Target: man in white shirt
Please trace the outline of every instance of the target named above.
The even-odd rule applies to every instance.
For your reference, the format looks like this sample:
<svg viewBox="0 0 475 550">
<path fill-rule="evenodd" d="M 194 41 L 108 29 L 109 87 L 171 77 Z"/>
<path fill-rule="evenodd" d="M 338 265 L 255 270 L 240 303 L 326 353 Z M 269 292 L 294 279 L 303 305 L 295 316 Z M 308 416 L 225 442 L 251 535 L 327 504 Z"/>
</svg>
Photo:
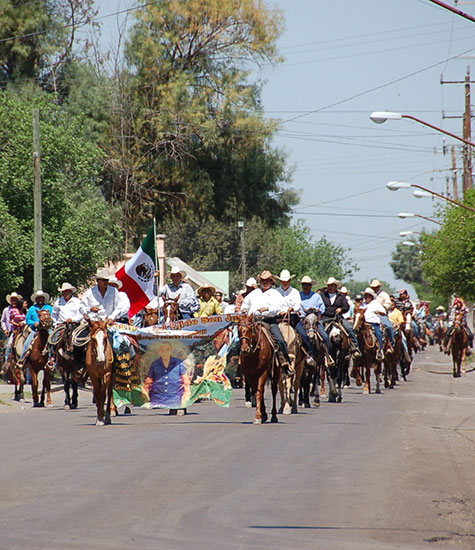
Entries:
<svg viewBox="0 0 475 550">
<path fill-rule="evenodd" d="M 119 291 L 112 286 L 108 286 L 110 275 L 107 268 L 99 268 L 95 275 L 97 285 L 87 291 L 81 302 L 80 310 L 83 316 L 93 321 L 109 319 L 111 321 L 115 321 L 119 316 L 121 312 L 121 304 L 119 298 Z"/>
<path fill-rule="evenodd" d="M 281 295 L 285 313 L 284 317 L 289 317 L 289 321 L 291 325 L 301 337 L 305 352 L 306 352 L 306 363 L 312 366 L 315 366 L 315 361 L 313 357 L 314 351 L 306 330 L 301 320 L 301 317 L 304 313 L 302 308 L 300 292 L 291 286 L 291 280 L 295 275 L 291 276 L 289 271 L 285 269 L 281 271 L 279 278 L 280 286 L 276 289 Z"/>
<path fill-rule="evenodd" d="M 55 326 L 67 323 L 79 323 L 83 320 L 83 316 L 80 310 L 81 300 L 73 295 L 77 290 L 74 286 L 67 282 L 64 282 L 58 290 L 63 295 L 57 299 L 54 305 L 52 315 L 53 322 Z"/>
<path fill-rule="evenodd" d="M 128 295 L 124 292 L 119 291 L 122 287 L 122 281 L 118 280 L 115 276 L 111 276 L 108 281 L 108 285 L 118 290 L 119 299 L 120 307 L 120 312 L 116 322 L 124 323 L 129 324 L 129 317 L 128 315 L 130 307 L 130 301 Z"/>
<path fill-rule="evenodd" d="M 273 286 L 275 282 L 275 278 L 268 270 L 264 270 L 258 278 L 260 286 L 251 292 L 244 298 L 241 309 L 242 312 L 262 318 L 269 326 L 272 335 L 279 347 L 280 353 L 279 361 L 285 373 L 290 375 L 290 365 L 291 361 L 286 344 L 278 325 L 279 315 L 283 315 L 286 313 L 281 295 Z"/>
<path fill-rule="evenodd" d="M 381 289 L 381 283 L 378 279 L 373 279 L 370 284 L 370 288 L 373 290 L 377 297 L 378 302 L 383 306 L 386 312 L 386 315 L 382 315 L 380 320 L 387 330 L 392 348 L 394 348 L 395 344 L 394 335 L 394 330 L 392 324 L 387 315 L 391 308 L 391 300 L 389 294 Z"/>
<path fill-rule="evenodd" d="M 377 296 L 373 289 L 367 287 L 364 292 L 364 313 L 365 321 L 373 326 L 378 341 L 379 347 L 376 357 L 376 359 L 381 361 L 384 359 L 384 355 L 383 351 L 384 347 L 383 339 L 380 325 L 382 316 L 386 315 L 386 310 L 377 299 Z"/>
</svg>

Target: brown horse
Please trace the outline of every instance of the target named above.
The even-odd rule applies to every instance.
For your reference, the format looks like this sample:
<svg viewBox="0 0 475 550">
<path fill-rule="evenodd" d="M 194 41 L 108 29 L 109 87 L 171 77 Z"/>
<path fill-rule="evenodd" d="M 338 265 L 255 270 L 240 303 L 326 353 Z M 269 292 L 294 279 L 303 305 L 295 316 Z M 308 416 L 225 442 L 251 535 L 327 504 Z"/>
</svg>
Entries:
<svg viewBox="0 0 475 550">
<path fill-rule="evenodd" d="M 381 362 L 376 359 L 378 348 L 378 342 L 372 326 L 364 320 L 364 311 L 356 305 L 354 315 L 354 320 L 353 324 L 358 341 L 358 344 L 362 354 L 361 358 L 354 359 L 356 371 L 356 379 L 357 385 L 361 385 L 361 377 L 359 371 L 360 367 L 365 370 L 365 381 L 363 394 L 371 394 L 371 369 L 373 366 L 376 379 L 376 394 L 381 393 L 380 384 Z"/>
<path fill-rule="evenodd" d="M 395 387 L 397 379 L 397 366 L 400 361 L 405 361 L 403 350 L 403 342 L 402 340 L 403 336 L 401 330 L 397 325 L 393 325 L 394 331 L 394 336 L 395 344 L 393 353 L 388 353 L 385 349 L 384 368 L 384 380 L 385 388 L 393 389 Z"/>
<path fill-rule="evenodd" d="M 159 320 L 159 316 L 158 309 L 156 308 L 152 308 L 146 307 L 145 309 L 144 322 L 144 327 L 148 327 L 152 326 L 157 325 Z"/>
<path fill-rule="evenodd" d="M 323 340 L 318 331 L 318 316 L 314 313 L 310 313 L 304 318 L 303 323 L 308 335 L 314 351 L 314 355 L 316 362 L 316 367 L 312 367 L 306 363 L 304 365 L 300 386 L 299 405 L 304 405 L 305 408 L 311 408 L 309 397 L 311 394 L 310 387 L 313 382 L 314 405 L 319 408 L 320 404 L 319 378 L 320 380 L 320 385 L 324 384 L 326 372 L 325 359 L 328 353 L 324 345 Z"/>
<path fill-rule="evenodd" d="M 460 377 L 461 373 L 462 363 L 465 364 L 466 353 L 468 346 L 468 335 L 464 325 L 464 312 L 456 312 L 454 319 L 453 333 L 450 336 L 447 348 L 451 349 L 453 364 L 453 377 Z"/>
<path fill-rule="evenodd" d="M 270 333 L 264 327 L 262 322 L 255 322 L 252 315 L 240 321 L 238 327 L 241 344 L 240 361 L 243 374 L 246 382 L 256 399 L 256 412 L 254 424 L 260 424 L 268 419 L 265 406 L 264 397 L 265 383 L 269 377 L 271 382 L 273 402 L 271 422 L 278 423 L 276 401 L 280 373 L 280 368 L 276 360 L 276 351 Z"/>
<path fill-rule="evenodd" d="M 45 391 L 47 396 L 47 406 L 52 406 L 51 391 L 51 374 L 45 367 L 48 361 L 49 354 L 47 345 L 50 328 L 52 324 L 52 319 L 49 310 L 41 310 L 38 312 L 39 320 L 39 325 L 37 329 L 37 333 L 31 345 L 31 350 L 25 362 L 30 368 L 33 403 L 33 407 L 44 407 L 45 395 Z M 41 398 L 38 400 L 38 376 L 41 371 L 44 373 L 41 394 Z"/>
<path fill-rule="evenodd" d="M 107 320 L 100 321 L 89 321 L 90 329 L 90 340 L 87 347 L 86 354 L 86 365 L 93 387 L 94 398 L 97 409 L 96 427 L 111 423 L 111 407 L 114 408 L 112 397 L 113 386 L 112 381 L 114 356 L 112 346 L 109 340 L 107 328 L 108 324 Z M 104 405 L 106 409 L 104 414 Z"/>
<path fill-rule="evenodd" d="M 437 322 L 435 330 L 434 335 L 435 342 L 439 345 L 439 351 L 443 353 L 443 345 L 447 331 L 447 327 L 444 320 L 442 319 L 438 319 Z"/>
<path fill-rule="evenodd" d="M 167 325 L 182 318 L 178 303 L 179 297 L 178 295 L 175 299 L 169 299 L 165 300 L 163 307 L 163 313 L 164 317 L 163 324 Z"/>
<path fill-rule="evenodd" d="M 281 398 L 281 406 L 278 413 L 289 414 L 294 414 L 298 413 L 297 401 L 300 387 L 300 382 L 304 368 L 305 356 L 302 350 L 302 345 L 301 338 L 289 323 L 285 322 L 280 322 L 279 327 L 286 343 L 291 361 L 290 365 L 291 375 L 281 372 L 279 383 L 279 387 Z"/>
</svg>

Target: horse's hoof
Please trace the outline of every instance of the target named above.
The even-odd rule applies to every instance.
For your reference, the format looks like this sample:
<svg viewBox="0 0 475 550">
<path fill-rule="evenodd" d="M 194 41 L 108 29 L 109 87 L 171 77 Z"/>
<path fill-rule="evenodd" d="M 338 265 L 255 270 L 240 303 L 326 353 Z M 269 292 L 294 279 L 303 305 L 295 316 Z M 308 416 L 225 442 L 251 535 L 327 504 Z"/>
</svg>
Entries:
<svg viewBox="0 0 475 550">
<path fill-rule="evenodd" d="M 305 403 L 304 408 L 311 408 L 311 407 L 310 403 Z"/>
<path fill-rule="evenodd" d="M 110 425 L 111 424 L 111 420 L 110 416 L 106 416 L 104 420 L 104 424 L 106 425 Z"/>
<path fill-rule="evenodd" d="M 286 405 L 284 408 L 283 413 L 284 415 L 288 415 L 291 414 L 292 410 L 290 406 Z"/>
<path fill-rule="evenodd" d="M 365 393 L 365 395 L 370 393 L 370 392 L 368 388 L 364 388 L 363 393 L 364 395 Z"/>
<path fill-rule="evenodd" d="M 98 426 L 104 426 L 104 421 L 97 419 L 95 425 Z"/>
<path fill-rule="evenodd" d="M 271 423 L 278 423 L 278 419 L 277 416 L 272 416 L 271 421 Z"/>
<path fill-rule="evenodd" d="M 255 418 L 254 420 L 254 424 L 259 425 L 257 424 L 262 424 L 262 420 L 260 419 Z"/>
<path fill-rule="evenodd" d="M 262 416 L 262 423 L 265 423 L 268 419 L 268 418 L 267 414 L 266 414 Z"/>
<path fill-rule="evenodd" d="M 74 404 L 71 404 L 70 408 L 73 410 L 77 409 L 78 408 L 78 404 L 76 403 L 72 403 Z"/>
<path fill-rule="evenodd" d="M 64 410 L 70 410 L 71 407 L 69 406 L 71 405 L 65 404 L 63 407 Z"/>
<path fill-rule="evenodd" d="M 292 414 L 298 414 L 298 410 L 296 408 L 292 408 L 291 413 Z"/>
<path fill-rule="evenodd" d="M 382 393 L 380 388 L 377 388 L 375 391 L 376 394 L 381 394 Z"/>
<path fill-rule="evenodd" d="M 337 402 L 340 403 L 344 402 L 343 401 L 343 397 L 341 396 L 340 396 L 337 398 Z"/>
<path fill-rule="evenodd" d="M 252 404 L 251 401 L 246 401 L 245 403 L 245 407 L 248 408 L 252 408 Z"/>
<path fill-rule="evenodd" d="M 284 410 L 283 406 L 281 406 L 278 410 L 278 414 L 283 414 Z"/>
<path fill-rule="evenodd" d="M 126 406 L 124 410 L 124 415 L 129 415 L 131 414 L 131 410 L 130 407 Z"/>
<path fill-rule="evenodd" d="M 325 391 L 324 391 L 320 393 L 320 397 L 324 398 L 328 396 L 327 395 Z"/>
<path fill-rule="evenodd" d="M 47 408 L 53 408 L 54 404 L 53 406 L 53 403 L 49 403 L 45 406 L 47 406 Z"/>
</svg>

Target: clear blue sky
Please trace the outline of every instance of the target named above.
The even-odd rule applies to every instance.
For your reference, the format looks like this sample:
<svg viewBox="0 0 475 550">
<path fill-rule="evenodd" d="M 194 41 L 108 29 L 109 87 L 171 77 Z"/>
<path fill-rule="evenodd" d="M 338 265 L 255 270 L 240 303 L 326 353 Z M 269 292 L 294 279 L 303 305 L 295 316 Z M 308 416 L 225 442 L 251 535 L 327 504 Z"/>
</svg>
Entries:
<svg viewBox="0 0 475 550">
<path fill-rule="evenodd" d="M 442 110 L 447 115 L 460 115 L 464 108 L 464 90 L 462 85 L 440 85 L 441 72 L 446 80 L 463 80 L 467 66 L 472 65 L 475 54 L 475 24 L 456 16 L 426 0 L 340 0 L 336 2 L 309 0 L 281 0 L 267 3 L 282 10 L 287 26 L 278 44 L 286 61 L 275 68 L 262 68 L 258 76 L 267 82 L 263 91 L 263 103 L 267 116 L 284 121 L 274 143 L 288 152 L 290 165 L 296 166 L 292 186 L 301 192 L 301 205 L 295 208 L 295 219 L 303 218 L 317 239 L 325 235 L 332 241 L 350 249 L 349 254 L 361 268 L 354 278 L 361 280 L 377 277 L 399 287 L 404 283 L 395 280 L 388 264 L 400 231 L 437 227 L 427 222 L 397 218 L 398 212 L 413 212 L 429 216 L 434 215 L 431 199 L 415 199 L 409 190 L 389 192 L 384 185 L 391 180 L 412 181 L 444 193 L 447 179 L 450 175 L 451 157 L 442 153 L 443 135 L 407 120 L 376 125 L 368 119 L 372 111 L 385 109 L 412 114 L 461 136 L 462 121 L 458 119 L 442 119 Z M 129 6 L 128 2 L 113 0 L 97 0 L 102 15 Z M 103 20 L 103 44 L 109 44 L 117 36 L 116 23 L 112 18 Z M 457 162 L 461 169 L 461 151 L 456 142 L 447 137 L 446 145 L 457 144 Z M 465 58 L 441 62 L 472 48 Z M 475 12 L 475 6 L 461 6 L 468 11 Z"/>
</svg>

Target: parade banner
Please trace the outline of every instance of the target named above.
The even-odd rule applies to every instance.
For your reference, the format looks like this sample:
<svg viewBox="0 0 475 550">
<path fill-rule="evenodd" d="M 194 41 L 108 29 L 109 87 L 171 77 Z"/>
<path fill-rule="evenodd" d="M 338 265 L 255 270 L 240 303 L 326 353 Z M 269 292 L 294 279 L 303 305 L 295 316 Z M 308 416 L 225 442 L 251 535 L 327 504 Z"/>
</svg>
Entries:
<svg viewBox="0 0 475 550">
<path fill-rule="evenodd" d="M 227 365 L 227 352 L 232 346 L 235 336 L 234 326 L 243 316 L 239 314 L 230 314 L 176 321 L 167 326 L 161 325 L 144 328 L 133 327 L 128 325 L 116 324 L 111 327 L 111 332 L 116 359 L 116 382 L 114 388 L 114 400 L 117 406 L 132 404 L 154 408 L 164 408 L 177 409 L 188 407 L 199 399 L 210 399 L 220 406 L 229 407 L 232 389 L 230 381 L 225 372 Z M 135 345 L 130 347 L 130 341 Z"/>
</svg>

